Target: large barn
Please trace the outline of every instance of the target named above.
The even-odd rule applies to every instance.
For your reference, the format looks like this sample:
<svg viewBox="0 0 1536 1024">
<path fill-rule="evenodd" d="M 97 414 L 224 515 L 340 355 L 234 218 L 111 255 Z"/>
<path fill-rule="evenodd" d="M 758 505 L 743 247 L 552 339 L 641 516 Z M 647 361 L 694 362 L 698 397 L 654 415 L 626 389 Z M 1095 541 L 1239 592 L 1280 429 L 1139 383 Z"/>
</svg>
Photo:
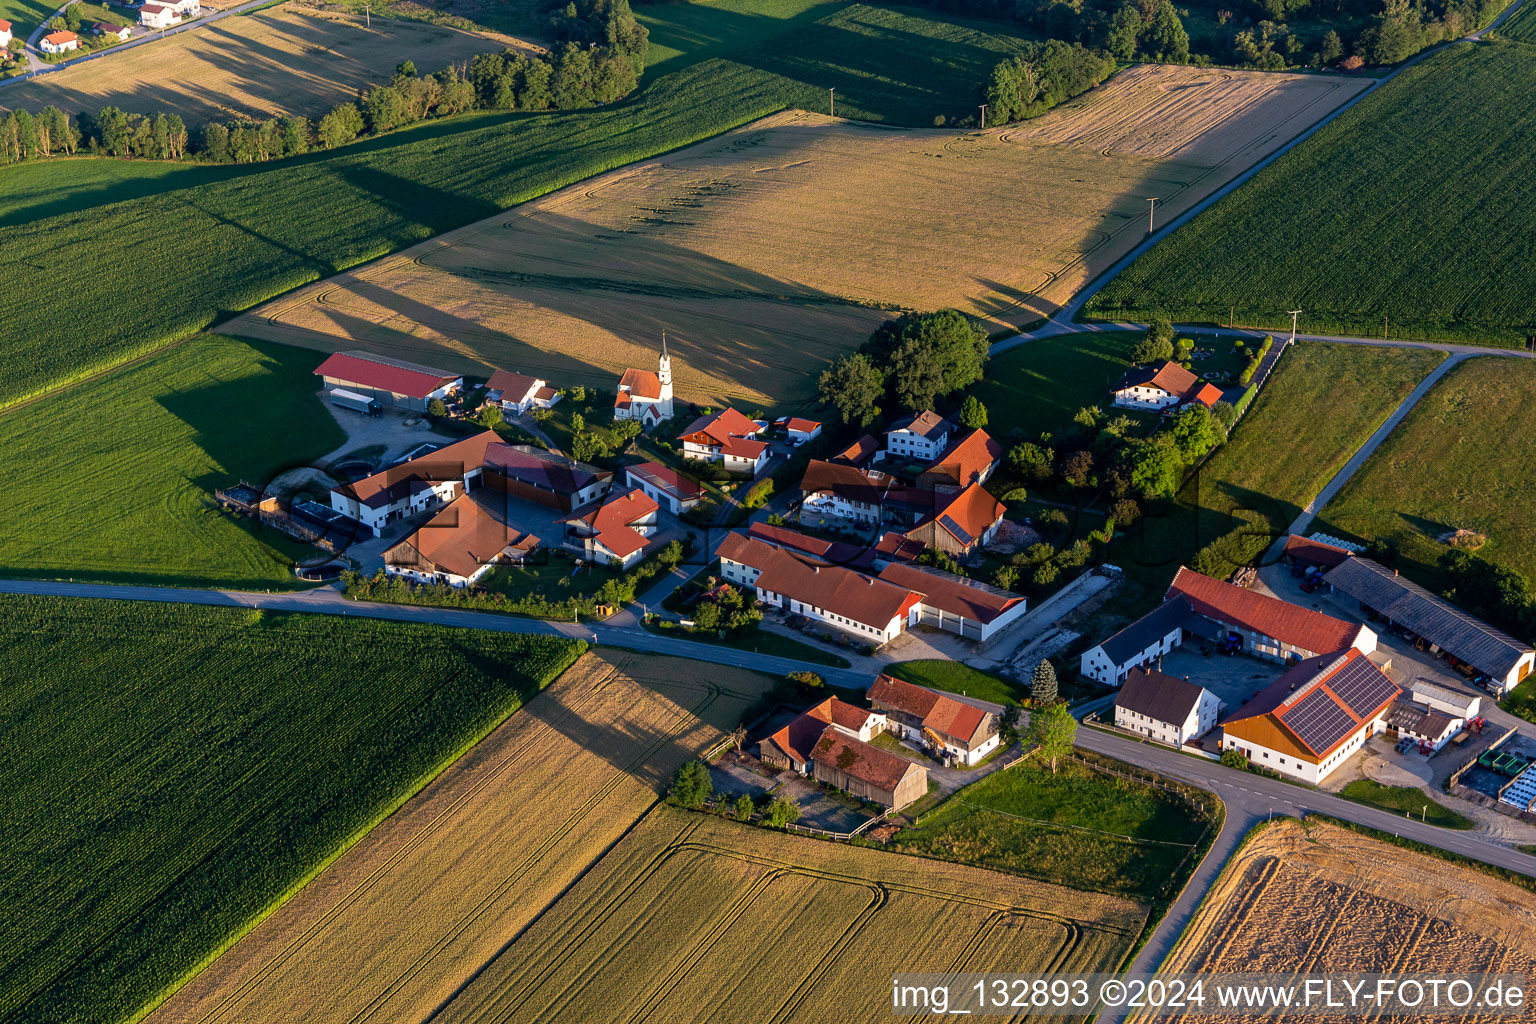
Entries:
<svg viewBox="0 0 1536 1024">
<path fill-rule="evenodd" d="M 424 412 L 432 399 L 446 399 L 463 387 L 463 376 L 446 371 L 359 351 L 333 353 L 313 372 L 322 378 L 327 391 L 340 390 L 376 399 L 385 407 L 418 412 Z"/>
</svg>

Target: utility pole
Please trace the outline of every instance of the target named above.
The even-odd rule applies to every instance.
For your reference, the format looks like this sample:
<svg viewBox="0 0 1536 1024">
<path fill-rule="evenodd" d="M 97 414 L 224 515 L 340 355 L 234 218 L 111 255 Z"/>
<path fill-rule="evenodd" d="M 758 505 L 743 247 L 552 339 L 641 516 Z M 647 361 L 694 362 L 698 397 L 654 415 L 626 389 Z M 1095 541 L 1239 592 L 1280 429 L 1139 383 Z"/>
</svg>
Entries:
<svg viewBox="0 0 1536 1024">
<path fill-rule="evenodd" d="M 984 103 L 979 105 L 980 111 L 980 128 L 984 130 L 985 128 L 985 114 L 988 105 Z"/>
<path fill-rule="evenodd" d="M 829 87 L 829 116 L 835 117 L 835 87 Z"/>
<path fill-rule="evenodd" d="M 1148 235 L 1154 233 L 1154 221 L 1153 217 L 1157 198 L 1148 198 L 1149 210 Z"/>
<path fill-rule="evenodd" d="M 1229 329 L 1235 329 L 1235 304 L 1229 304 Z"/>
<path fill-rule="evenodd" d="M 371 3 L 365 5 L 365 24 L 367 28 L 371 29 Z"/>
<path fill-rule="evenodd" d="M 1389 336 L 1388 331 L 1388 317 L 1384 314 L 1383 340 L 1387 340 Z"/>
<path fill-rule="evenodd" d="M 1301 311 L 1302 310 L 1291 310 L 1293 311 L 1288 311 L 1293 320 L 1293 327 L 1290 341 L 1295 342 L 1297 331 L 1297 320 Z"/>
</svg>

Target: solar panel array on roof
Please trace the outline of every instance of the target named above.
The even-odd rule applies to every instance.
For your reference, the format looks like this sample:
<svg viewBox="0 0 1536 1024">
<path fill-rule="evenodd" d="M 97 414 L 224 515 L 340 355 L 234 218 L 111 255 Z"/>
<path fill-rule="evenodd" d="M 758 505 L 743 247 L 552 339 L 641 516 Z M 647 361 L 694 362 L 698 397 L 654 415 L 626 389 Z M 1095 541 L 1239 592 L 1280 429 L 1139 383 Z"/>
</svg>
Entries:
<svg viewBox="0 0 1536 1024">
<path fill-rule="evenodd" d="M 1360 718 L 1364 718 L 1394 696 L 1397 687 L 1377 669 L 1369 659 L 1361 657 L 1352 660 L 1334 675 L 1326 680 L 1326 686 Z"/>
<path fill-rule="evenodd" d="M 946 514 L 940 518 L 940 523 L 958 539 L 963 543 L 970 544 L 973 539 L 972 535 L 962 527 L 950 516 Z"/>
<path fill-rule="evenodd" d="M 1316 689 L 1283 713 L 1282 720 L 1314 753 L 1319 754 L 1329 749 L 1353 729 L 1356 723 L 1349 713 L 1322 689 Z"/>
</svg>

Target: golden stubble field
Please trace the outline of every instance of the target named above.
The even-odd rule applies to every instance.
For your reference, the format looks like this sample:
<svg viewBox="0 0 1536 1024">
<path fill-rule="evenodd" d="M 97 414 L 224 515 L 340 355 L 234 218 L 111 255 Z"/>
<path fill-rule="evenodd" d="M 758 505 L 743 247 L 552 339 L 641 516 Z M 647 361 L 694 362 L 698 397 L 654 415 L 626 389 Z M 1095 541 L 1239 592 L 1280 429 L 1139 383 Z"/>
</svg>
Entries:
<svg viewBox="0 0 1536 1024">
<path fill-rule="evenodd" d="M 1111 969 L 1124 959 L 1146 920 L 1146 906 L 972 868 L 792 837 L 665 807 L 657 797 L 678 764 L 716 742 L 773 682 L 770 677 L 686 660 L 607 652 L 587 656 L 147 1017 L 156 1024 L 298 1021 L 403 1024 L 433 1020 L 738 1020 L 747 999 L 754 1019 L 865 1020 L 889 997 L 890 972 L 897 969 Z"/>
<path fill-rule="evenodd" d="M 816 374 L 838 355 L 857 346 L 892 309 L 962 308 L 999 330 L 1047 315 L 1144 237 L 1148 196 L 1160 197 L 1159 221 L 1175 216 L 1356 93 L 1365 83 L 1352 79 L 1152 66 L 1124 71 L 1105 86 L 1027 125 L 980 133 L 880 128 L 797 111 L 781 113 L 676 153 L 611 172 L 287 295 L 223 325 L 224 332 L 329 350 L 364 347 L 472 373 L 494 366 L 607 389 L 625 366 L 652 367 L 662 330 L 667 331 L 680 396 L 702 402 L 795 403 L 812 395 Z"/>
<path fill-rule="evenodd" d="M 1536 974 L 1536 894 L 1468 868 L 1401 849 L 1328 824 L 1283 818 L 1257 832 L 1228 865 L 1162 970 L 1173 972 L 1421 973 L 1452 977 L 1472 973 Z M 1188 1015 L 1187 1021 L 1231 1021 L 1232 1017 Z"/>
<path fill-rule="evenodd" d="M 0 96 L 0 109 L 19 107 L 35 111 L 51 103 L 70 113 L 113 105 L 130 112 L 180 114 L 191 126 L 213 120 L 295 114 L 318 118 L 335 105 L 357 98 L 358 91 L 388 82 L 398 64 L 409 58 L 423 75 L 481 53 L 528 46 L 508 36 L 470 33 L 431 24 L 375 16 L 368 27 L 363 17 L 287 4 L 248 15 L 238 15 L 145 45 L 60 70 L 33 81 L 8 87 Z"/>
</svg>

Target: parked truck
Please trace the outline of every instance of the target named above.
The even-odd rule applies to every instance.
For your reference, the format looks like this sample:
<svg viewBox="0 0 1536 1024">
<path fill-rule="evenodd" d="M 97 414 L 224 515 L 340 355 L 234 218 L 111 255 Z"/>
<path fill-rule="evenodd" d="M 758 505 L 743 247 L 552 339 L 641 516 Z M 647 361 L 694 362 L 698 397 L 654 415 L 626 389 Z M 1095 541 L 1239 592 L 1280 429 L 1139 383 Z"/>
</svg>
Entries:
<svg viewBox="0 0 1536 1024">
<path fill-rule="evenodd" d="M 334 405 L 370 416 L 378 416 L 381 411 L 381 403 L 376 399 L 343 389 L 337 388 L 328 392 L 329 399 Z"/>
</svg>

